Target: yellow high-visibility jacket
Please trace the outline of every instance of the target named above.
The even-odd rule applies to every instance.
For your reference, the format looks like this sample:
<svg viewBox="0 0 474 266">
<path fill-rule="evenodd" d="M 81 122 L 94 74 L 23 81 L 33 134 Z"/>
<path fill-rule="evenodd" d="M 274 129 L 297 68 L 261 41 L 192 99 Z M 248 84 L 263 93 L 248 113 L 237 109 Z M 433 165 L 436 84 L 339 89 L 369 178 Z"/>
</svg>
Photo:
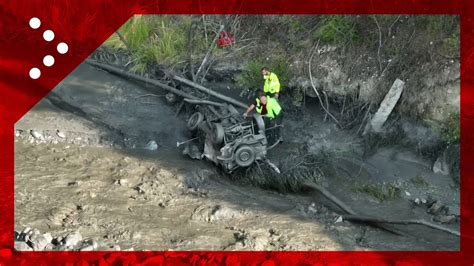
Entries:
<svg viewBox="0 0 474 266">
<path fill-rule="evenodd" d="M 262 114 L 266 116 L 270 119 L 270 120 L 276 118 L 280 113 L 282 109 L 277 100 L 273 98 L 267 96 L 266 113 L 267 114 Z M 257 98 L 256 100 L 257 106 L 256 104 L 256 109 L 257 113 L 261 114 L 262 110 L 262 107 L 260 99 Z"/>
<path fill-rule="evenodd" d="M 280 89 L 280 83 L 278 78 L 277 75 L 271 72 L 270 75 L 265 75 L 264 78 L 264 92 L 266 93 L 270 93 L 274 94 L 275 93 L 279 93 Z"/>
</svg>

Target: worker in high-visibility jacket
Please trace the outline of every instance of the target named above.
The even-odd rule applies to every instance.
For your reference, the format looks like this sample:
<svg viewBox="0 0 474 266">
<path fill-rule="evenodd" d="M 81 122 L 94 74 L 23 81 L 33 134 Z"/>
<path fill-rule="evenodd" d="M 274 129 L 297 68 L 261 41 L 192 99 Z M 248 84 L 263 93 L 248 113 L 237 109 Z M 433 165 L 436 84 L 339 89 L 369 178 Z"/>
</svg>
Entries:
<svg viewBox="0 0 474 266">
<path fill-rule="evenodd" d="M 281 86 L 278 78 L 276 74 L 272 72 L 266 67 L 262 67 L 261 70 L 264 80 L 264 86 L 263 90 L 265 94 L 269 96 L 277 99 L 279 98 L 280 86 Z"/>
<path fill-rule="evenodd" d="M 263 91 L 259 91 L 256 98 L 254 103 L 253 103 L 249 106 L 244 114 L 244 117 L 247 117 L 250 112 L 255 108 L 256 112 L 264 116 L 270 120 L 271 120 L 275 119 L 279 117 L 282 111 L 282 109 L 277 99 L 271 97 L 266 95 Z"/>
<path fill-rule="evenodd" d="M 244 114 L 245 119 L 253 109 L 265 118 L 264 120 L 266 129 L 266 133 L 270 146 L 277 142 L 282 141 L 280 128 L 282 125 L 282 109 L 277 99 L 267 96 L 263 91 L 259 91 L 256 99 L 254 103 L 249 106 Z"/>
</svg>

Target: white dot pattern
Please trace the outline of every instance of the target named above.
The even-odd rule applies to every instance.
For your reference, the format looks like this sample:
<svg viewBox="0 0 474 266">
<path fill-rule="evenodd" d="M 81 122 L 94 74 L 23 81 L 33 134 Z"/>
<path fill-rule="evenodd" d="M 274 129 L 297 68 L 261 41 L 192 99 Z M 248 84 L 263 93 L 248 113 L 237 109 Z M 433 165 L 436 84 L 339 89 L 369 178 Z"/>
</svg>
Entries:
<svg viewBox="0 0 474 266">
<path fill-rule="evenodd" d="M 52 67 L 50 66 L 54 65 L 55 61 L 54 57 L 50 55 L 48 55 L 44 57 L 43 60 L 43 64 L 48 67 Z"/>
<path fill-rule="evenodd" d="M 32 29 L 38 29 L 41 25 L 41 21 L 36 17 L 34 17 L 30 19 L 29 24 Z"/>
<path fill-rule="evenodd" d="M 68 51 L 68 45 L 66 43 L 62 42 L 57 45 L 57 49 L 58 53 L 63 54 L 67 53 Z"/>
<path fill-rule="evenodd" d="M 33 79 L 38 79 L 41 75 L 41 71 L 37 68 L 31 68 L 29 72 L 29 76 Z"/>
<path fill-rule="evenodd" d="M 55 36 L 54 32 L 50 30 L 46 30 L 43 34 L 44 41 L 45 40 L 49 42 L 53 40 Z"/>
</svg>

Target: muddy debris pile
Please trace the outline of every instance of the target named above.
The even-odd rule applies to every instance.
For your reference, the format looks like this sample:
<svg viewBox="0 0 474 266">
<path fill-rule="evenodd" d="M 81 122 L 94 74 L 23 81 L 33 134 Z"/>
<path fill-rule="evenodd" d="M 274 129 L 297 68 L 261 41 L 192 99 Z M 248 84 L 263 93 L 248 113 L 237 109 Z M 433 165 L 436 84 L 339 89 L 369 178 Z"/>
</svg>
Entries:
<svg viewBox="0 0 474 266">
<path fill-rule="evenodd" d="M 14 231 L 14 249 L 18 251 L 94 251 L 99 250 L 120 251 L 121 247 L 115 244 L 110 245 L 93 239 L 83 239 L 82 235 L 77 231 L 53 237 L 50 233 L 42 233 L 37 229 L 32 229 L 28 227 L 21 231 Z"/>
</svg>

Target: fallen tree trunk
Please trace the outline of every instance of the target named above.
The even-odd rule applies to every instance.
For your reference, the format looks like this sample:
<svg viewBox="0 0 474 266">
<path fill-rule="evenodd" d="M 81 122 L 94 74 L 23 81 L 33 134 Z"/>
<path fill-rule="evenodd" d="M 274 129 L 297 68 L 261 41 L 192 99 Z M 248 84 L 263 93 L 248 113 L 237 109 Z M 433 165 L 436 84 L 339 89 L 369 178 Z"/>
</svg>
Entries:
<svg viewBox="0 0 474 266">
<path fill-rule="evenodd" d="M 148 78 L 135 74 L 123 69 L 105 64 L 99 63 L 95 61 L 87 59 L 86 62 L 91 65 L 105 70 L 118 75 L 128 78 L 137 80 L 154 85 L 169 91 L 175 94 L 185 98 L 197 100 L 202 100 L 197 97 L 162 83 L 152 79 Z M 232 98 L 226 96 L 204 87 L 187 79 L 180 77 L 176 75 L 172 75 L 172 78 L 189 86 L 195 88 L 215 97 L 225 101 L 236 106 L 243 108 L 247 108 L 247 105 Z"/>
<path fill-rule="evenodd" d="M 237 106 L 242 108 L 246 108 L 249 107 L 245 104 L 230 97 L 221 94 L 207 88 L 201 85 L 184 78 L 176 75 L 172 75 L 172 78 L 177 81 L 181 82 L 187 85 L 195 88 L 208 94 Z"/>
<path fill-rule="evenodd" d="M 135 74 L 129 72 L 123 69 L 116 67 L 96 62 L 92 60 L 86 60 L 86 64 L 87 63 L 91 65 L 102 69 L 114 74 L 122 76 L 128 78 L 133 79 L 154 85 L 161 88 L 169 91 L 184 98 L 197 100 L 201 99 L 197 97 L 167 85 L 152 79 L 146 78 L 142 76 Z"/>
<path fill-rule="evenodd" d="M 434 229 L 446 232 L 453 235 L 460 236 L 460 232 L 434 224 L 427 222 L 423 220 L 393 220 L 377 218 L 368 217 L 352 215 L 343 215 L 341 219 L 351 221 L 367 222 L 384 223 L 397 224 L 401 224 L 405 225 L 410 224 L 416 224 L 425 226 Z"/>
<path fill-rule="evenodd" d="M 221 107 L 225 105 L 226 104 L 211 101 L 205 100 L 197 100 L 189 99 L 185 99 L 184 101 L 189 103 L 196 104 L 200 104 L 211 105 Z"/>
</svg>

